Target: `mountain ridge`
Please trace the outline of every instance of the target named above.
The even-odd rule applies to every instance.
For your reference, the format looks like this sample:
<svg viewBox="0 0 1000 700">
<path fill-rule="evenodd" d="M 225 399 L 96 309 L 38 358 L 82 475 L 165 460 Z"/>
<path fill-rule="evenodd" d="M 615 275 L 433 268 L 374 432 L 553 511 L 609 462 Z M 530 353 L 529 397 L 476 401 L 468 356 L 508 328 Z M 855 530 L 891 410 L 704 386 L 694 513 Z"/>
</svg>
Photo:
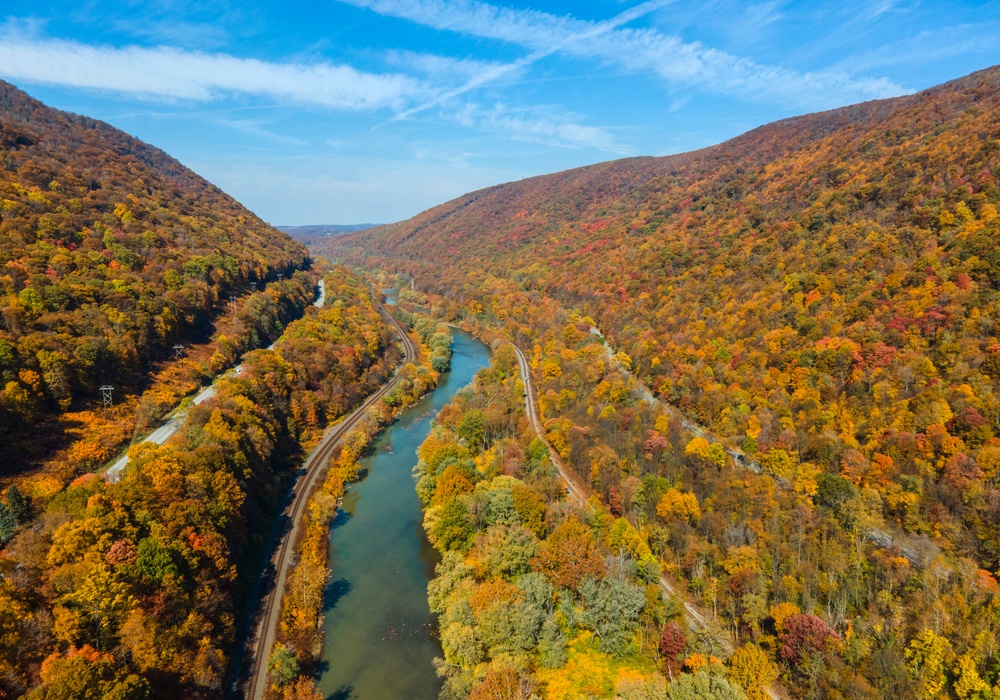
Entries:
<svg viewBox="0 0 1000 700">
<path fill-rule="evenodd" d="M 526 310 L 532 304 L 557 304 L 571 318 L 588 315 L 629 358 L 640 378 L 659 394 L 719 435 L 745 435 L 749 416 L 770 427 L 753 439 L 754 449 L 795 451 L 797 458 L 839 475 L 856 453 L 866 462 L 892 450 L 893 435 L 943 430 L 964 441 L 962 454 L 974 462 L 989 463 L 995 431 L 963 422 L 1000 426 L 1000 347 L 995 326 L 981 319 L 1000 315 L 1000 216 L 1000 188 L 1000 66 L 911 95 L 781 120 L 709 148 L 675 156 L 619 160 L 492 187 L 460 197 L 402 222 L 341 237 L 318 250 L 356 264 L 378 266 L 416 278 L 416 288 L 453 305 L 464 299 L 465 313 L 516 333 L 526 325 L 545 338 L 546 322 Z M 958 525 L 973 509 L 935 510 L 932 492 L 940 487 L 940 473 L 927 482 L 922 524 L 908 524 L 889 508 L 884 515 L 910 531 L 931 531 L 933 523 L 957 530 L 942 544 L 975 550 L 985 566 L 996 566 L 1000 553 L 975 520 L 969 531 Z M 893 468 L 887 488 L 893 489 L 919 470 L 911 456 Z M 785 379 L 793 370 L 809 378 L 801 388 Z M 473 299 L 483 311 L 469 312 Z"/>
<path fill-rule="evenodd" d="M 1000 91 L 1000 69 L 993 67 L 910 95 L 866 102 L 826 111 L 791 117 L 763 125 L 719 144 L 684 153 L 665 156 L 643 156 L 609 161 L 492 186 L 471 192 L 431 208 L 407 220 L 369 229 L 364 234 L 346 238 L 342 243 L 349 245 L 352 240 L 375 242 L 374 236 L 391 235 L 411 221 L 415 227 L 424 225 L 427 217 L 442 217 L 450 210 L 501 192 L 514 192 L 542 183 L 550 189 L 570 181 L 578 181 L 582 187 L 607 174 L 618 175 L 620 170 L 633 170 L 645 176 L 644 185 L 658 178 L 680 175 L 698 159 L 708 157 L 715 160 L 745 155 L 734 152 L 749 147 L 750 153 L 759 153 L 757 164 L 768 162 L 768 157 L 778 145 L 775 140 L 790 130 L 798 131 L 811 126 L 813 136 L 820 137 L 832 131 L 861 126 L 858 121 L 862 119 L 885 118 L 906 109 L 910 105 L 953 91 L 969 91 L 975 103 L 989 95 L 988 90 Z M 635 189 L 635 182 L 618 182 L 618 188 Z M 632 163 L 638 167 L 629 168 Z"/>
<path fill-rule="evenodd" d="M 983 622 L 995 619 L 1000 555 L 1000 67 L 993 67 L 919 93 L 781 120 L 704 150 L 673 156 L 620 160 L 487 188 L 449 201 L 403 222 L 336 238 L 314 249 L 354 265 L 380 270 L 400 288 L 398 304 L 462 324 L 496 345 L 513 341 L 527 357 L 546 437 L 562 459 L 614 514 L 629 520 L 681 590 L 712 613 L 756 655 L 777 666 L 790 697 L 920 697 L 931 686 L 950 697 L 998 694 L 997 633 Z M 806 627 L 825 636 L 806 657 L 795 650 Z M 626 369 L 681 417 L 637 397 L 636 383 Z M 763 473 L 736 468 L 725 443 L 748 455 Z M 930 648 L 943 661 L 931 672 L 925 662 Z M 620 525 L 588 514 L 596 530 Z M 874 531 L 892 533 L 881 545 L 865 537 Z M 611 358 L 593 329 L 604 333 L 615 353 Z"/>
<path fill-rule="evenodd" d="M 265 223 L 223 191 L 162 151 L 100 121 L 50 108 L 9 83 L 0 82 L 0 434 L 27 434 L 37 420 L 94 403 L 97 387 L 112 384 L 122 394 L 143 384 L 153 362 L 175 355 L 173 347 L 209 333 L 212 323 L 226 312 L 228 297 L 242 297 L 260 285 L 288 276 L 309 263 L 307 249 Z M 259 329 L 240 326 L 242 337 L 256 336 Z M 286 318 L 291 309 L 271 310 Z"/>
</svg>

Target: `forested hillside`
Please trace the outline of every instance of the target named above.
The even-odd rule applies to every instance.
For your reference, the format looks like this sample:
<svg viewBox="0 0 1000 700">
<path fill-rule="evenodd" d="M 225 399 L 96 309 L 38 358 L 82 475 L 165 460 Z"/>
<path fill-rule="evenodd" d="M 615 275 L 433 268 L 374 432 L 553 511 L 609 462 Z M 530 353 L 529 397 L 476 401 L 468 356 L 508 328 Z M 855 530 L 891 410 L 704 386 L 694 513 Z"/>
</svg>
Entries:
<svg viewBox="0 0 1000 700">
<path fill-rule="evenodd" d="M 567 462 L 595 488 L 612 512 L 632 519 L 667 570 L 724 623 L 734 641 L 750 640 L 780 665 L 787 688 L 797 697 L 995 697 L 1000 643 L 996 574 L 1000 558 L 1000 333 L 994 323 L 1000 312 L 1000 69 L 993 68 L 918 94 L 780 121 L 703 151 L 664 158 L 630 159 L 512 183 L 473 193 L 401 223 L 331 239 L 322 250 L 333 256 L 415 279 L 416 292 L 401 291 L 400 303 L 417 302 L 441 317 L 463 318 L 482 334 L 509 338 L 531 355 L 548 436 Z M 637 397 L 628 370 L 709 432 L 709 441 L 685 433 L 676 419 L 660 422 Z M 762 477 L 738 468 L 712 440 L 738 447 L 764 467 Z M 874 526 L 902 536 L 914 549 L 880 548 L 865 537 Z M 591 326 L 598 327 L 618 353 L 611 364 Z"/>
<path fill-rule="evenodd" d="M 306 249 L 256 217 L 228 196 L 162 152 L 98 121 L 48 108 L 7 83 L 0 83 L 0 433 L 8 438 L 30 429 L 38 420 L 100 400 L 98 386 L 111 383 L 119 392 L 143 386 L 152 362 L 173 355 L 172 346 L 211 334 L 210 323 L 226 310 L 230 295 L 242 296 L 252 285 L 289 275 L 308 260 Z M 16 465 L 4 464 L 8 474 Z"/>
<path fill-rule="evenodd" d="M 85 474 L 46 502 L 23 500 L 12 486 L 6 498 L 19 504 L 18 516 L 36 516 L 32 524 L 17 529 L 0 556 L 0 697 L 61 698 L 188 698 L 221 697 L 237 625 L 260 567 L 273 517 L 307 449 L 324 430 L 390 377 L 401 356 L 370 292 L 359 279 L 340 267 L 326 277 L 326 305 L 289 324 L 274 350 L 258 350 L 246 355 L 241 374 L 218 381 L 216 396 L 190 410 L 181 430 L 162 447 L 148 442 L 135 447 L 120 480 L 113 484 L 96 474 Z"/>
</svg>

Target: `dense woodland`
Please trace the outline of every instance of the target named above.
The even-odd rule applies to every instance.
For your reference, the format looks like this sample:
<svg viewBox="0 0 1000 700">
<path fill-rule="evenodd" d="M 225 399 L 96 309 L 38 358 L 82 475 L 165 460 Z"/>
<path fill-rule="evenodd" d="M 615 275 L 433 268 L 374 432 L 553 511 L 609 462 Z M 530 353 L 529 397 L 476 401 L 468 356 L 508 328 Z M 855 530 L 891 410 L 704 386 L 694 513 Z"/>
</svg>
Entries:
<svg viewBox="0 0 1000 700">
<path fill-rule="evenodd" d="M 442 698 L 526 698 L 534 696 L 563 700 L 586 697 L 659 698 L 698 698 L 698 687 L 712 688 L 712 698 L 759 698 L 778 671 L 765 655 L 749 645 L 735 651 L 727 668 L 720 662 L 729 646 L 724 634 L 711 628 L 687 633 L 680 599 L 662 596 L 659 584 L 660 564 L 635 524 L 647 501 L 654 520 L 659 512 L 665 522 L 701 517 L 696 499 L 653 478 L 637 485 L 626 510 L 620 497 L 605 505 L 594 499 L 580 509 L 563 499 L 564 490 L 544 442 L 537 438 L 525 419 L 522 388 L 513 347 L 505 343 L 498 348 L 488 369 L 478 372 L 473 388 L 461 392 L 441 411 L 419 454 L 417 491 L 425 507 L 425 530 L 443 558 L 429 587 L 430 609 L 440 614 L 440 634 L 444 655 L 437 667 L 445 682 Z"/>
<path fill-rule="evenodd" d="M 313 443 L 318 432 L 387 380 L 401 357 L 390 330 L 378 314 L 377 302 L 358 277 L 339 267 L 326 277 L 326 305 L 289 324 L 274 350 L 256 350 L 245 356 L 242 373 L 219 380 L 217 396 L 189 410 L 184 427 L 162 447 L 148 442 L 134 447 L 121 479 L 113 485 L 97 474 L 86 474 L 46 501 L 23 499 L 14 487 L 6 492 L 7 509 L 26 525 L 16 527 L 0 558 L 0 697 L 65 698 L 220 697 L 238 624 L 260 566 L 267 531 L 302 456 L 303 446 Z"/>
<path fill-rule="evenodd" d="M 483 336 L 517 342 L 531 360 L 549 439 L 612 514 L 628 519 L 663 566 L 717 622 L 719 659 L 748 641 L 780 669 L 782 686 L 794 697 L 851 698 L 906 697 L 996 698 L 1000 645 L 996 574 L 1000 557 L 1000 338 L 994 322 L 1000 314 L 1000 69 L 991 69 L 922 93 L 778 122 L 704 151 L 658 159 L 631 159 L 513 183 L 471 194 L 405 222 L 332 239 L 325 253 L 415 280 L 417 291 L 399 295 L 441 317 L 464 319 Z M 696 438 L 636 395 L 634 374 L 659 397 L 708 429 L 710 439 Z M 716 440 L 741 449 L 764 468 L 761 476 L 735 465 Z M 881 547 L 867 537 L 874 526 L 900 536 L 909 548 Z M 615 350 L 611 354 L 591 329 L 599 328 Z"/>
<path fill-rule="evenodd" d="M 290 275 L 308 261 L 306 249 L 260 220 L 224 193 L 160 151 L 100 122 L 51 109 L 0 81 L 0 435 L 8 440 L 29 435 L 38 422 L 100 402 L 99 385 L 115 385 L 119 398 L 146 387 L 153 363 L 173 355 L 172 347 L 209 337 L 213 322 L 228 309 L 231 295 L 242 299 L 251 289 Z M 65 431 L 66 424 L 49 420 L 47 431 Z M 4 460 L 4 473 L 17 473 L 22 467 Z"/>
</svg>

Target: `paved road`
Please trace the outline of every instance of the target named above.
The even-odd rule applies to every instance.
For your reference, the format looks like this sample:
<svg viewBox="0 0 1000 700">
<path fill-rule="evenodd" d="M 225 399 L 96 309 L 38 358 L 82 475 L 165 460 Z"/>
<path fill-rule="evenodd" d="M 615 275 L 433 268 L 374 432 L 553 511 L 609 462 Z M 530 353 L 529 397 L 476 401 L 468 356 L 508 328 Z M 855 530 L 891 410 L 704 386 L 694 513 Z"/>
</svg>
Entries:
<svg viewBox="0 0 1000 700">
<path fill-rule="evenodd" d="M 180 429 L 186 419 L 188 410 L 182 409 L 174 412 L 166 422 L 139 442 L 152 442 L 158 445 L 162 445 Z M 129 461 L 128 455 L 127 451 L 105 471 L 105 477 L 108 481 L 114 483 L 120 479 L 122 471 Z M 193 401 L 194 406 L 200 404 L 214 396 L 216 392 L 216 387 L 214 383 L 195 394 Z M 325 289 L 324 280 L 320 279 L 318 287 L 318 297 L 312 304 L 322 309 L 325 300 Z M 242 362 L 222 375 L 222 377 L 241 374 L 242 369 Z M 276 343 L 272 343 L 267 349 L 273 349 Z"/>
<path fill-rule="evenodd" d="M 361 421 L 367 409 L 385 395 L 401 379 L 398 371 L 393 378 L 374 393 L 358 408 L 341 422 L 330 428 L 306 460 L 291 495 L 290 501 L 282 517 L 285 523 L 269 565 L 268 578 L 273 583 L 261 600 L 253 635 L 248 650 L 248 679 L 243 697 L 253 700 L 263 700 L 268 686 L 267 661 L 274 643 L 275 633 L 281 613 L 281 602 L 288 572 L 295 556 L 294 546 L 310 494 L 326 470 L 327 461 L 342 437 Z M 400 337 L 406 361 L 415 361 L 417 356 L 416 346 L 396 319 L 382 307 L 381 311 L 388 322 L 393 326 Z"/>
</svg>

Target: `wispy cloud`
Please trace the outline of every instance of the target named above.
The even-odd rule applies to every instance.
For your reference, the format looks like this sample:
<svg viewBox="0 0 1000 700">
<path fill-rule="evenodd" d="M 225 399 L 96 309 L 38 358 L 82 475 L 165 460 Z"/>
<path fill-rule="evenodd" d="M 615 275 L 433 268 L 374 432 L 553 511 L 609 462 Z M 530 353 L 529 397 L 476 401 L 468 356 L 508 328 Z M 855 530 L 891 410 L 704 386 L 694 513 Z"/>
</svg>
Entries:
<svg viewBox="0 0 1000 700">
<path fill-rule="evenodd" d="M 537 108 L 513 108 L 499 104 L 487 109 L 470 103 L 454 116 L 457 122 L 469 127 L 506 136 L 515 140 L 567 148 L 594 148 L 621 155 L 632 155 L 632 149 L 618 141 L 613 134 L 603 128 L 580 123 L 579 117 Z"/>
<path fill-rule="evenodd" d="M 752 99 L 779 100 L 786 104 L 814 108 L 834 106 L 857 101 L 903 94 L 909 91 L 885 78 L 857 78 L 846 72 L 801 72 L 777 66 L 765 65 L 652 29 L 619 26 L 601 32 L 601 23 L 535 11 L 500 7 L 476 0 L 342 0 L 353 5 L 436 29 L 516 44 L 532 52 L 557 53 L 572 59 L 592 60 L 632 72 L 656 74 L 669 83 Z M 650 2 L 632 8 L 637 17 L 664 3 Z"/>
<path fill-rule="evenodd" d="M 878 18 L 887 13 L 894 11 L 899 4 L 898 0 L 876 0 L 863 9 L 859 14 L 859 19 L 863 21 L 870 21 Z"/>
<path fill-rule="evenodd" d="M 577 26 L 578 32 L 561 35 L 557 41 L 538 46 L 529 55 L 510 63 L 489 66 L 474 75 L 462 86 L 439 94 L 429 101 L 411 108 L 396 117 L 402 119 L 427 109 L 523 70 L 542 59 L 557 53 L 571 45 L 592 40 L 644 15 L 656 8 L 664 4 L 664 0 L 652 0 L 626 10 L 610 20 L 604 22 L 588 23 L 581 23 Z"/>
<path fill-rule="evenodd" d="M 216 119 L 215 123 L 234 130 L 256 139 L 294 146 L 309 146 L 308 142 L 298 138 L 287 136 L 265 128 L 266 122 L 261 120 L 241 119 Z"/>
<path fill-rule="evenodd" d="M 171 20 L 154 20 L 147 18 L 116 20 L 113 25 L 117 31 L 129 36 L 146 39 L 152 42 L 190 47 L 215 48 L 224 46 L 230 39 L 230 33 L 222 26 L 198 22 L 187 22 L 175 19 Z"/>
<path fill-rule="evenodd" d="M 852 68 L 856 70 L 870 70 L 902 65 L 911 66 L 927 65 L 951 57 L 983 53 L 992 58 L 1000 51 L 1000 22 L 994 21 L 976 25 L 962 25 L 943 27 L 934 31 L 923 31 L 911 37 L 886 44 L 875 49 L 846 59 L 840 65 L 844 68 Z"/>
<path fill-rule="evenodd" d="M 447 103 L 436 115 L 438 119 L 521 141 L 530 141 L 563 148 L 596 148 L 619 154 L 628 151 L 603 129 L 581 123 L 578 118 L 540 107 L 511 108 L 499 105 L 488 108 L 454 98 L 501 77 L 519 76 L 521 66 L 497 62 L 466 60 L 409 52 L 390 52 L 385 58 L 389 73 L 366 73 L 350 66 L 325 63 L 279 63 L 165 47 L 126 47 L 92 46 L 40 36 L 38 25 L 8 23 L 0 28 L 0 76 L 17 81 L 103 90 L 148 99 L 207 101 L 235 95 L 266 97 L 281 103 L 291 102 L 345 110 L 388 110 L 398 119 Z M 215 122 L 262 139 L 299 144 L 297 140 L 268 131 L 260 120 L 219 120 Z"/>
<path fill-rule="evenodd" d="M 413 74 L 419 74 L 433 80 L 437 84 L 447 85 L 461 83 L 482 73 L 500 69 L 508 65 L 501 62 L 469 59 L 462 59 L 428 53 L 421 53 L 405 50 L 388 50 L 384 56 L 385 65 L 395 69 Z"/>
<path fill-rule="evenodd" d="M 243 94 L 269 97 L 339 109 L 401 108 L 407 103 L 422 96 L 428 90 L 420 81 L 403 74 L 376 74 L 360 71 L 350 66 L 325 63 L 277 63 L 237 57 L 222 53 L 205 53 L 168 47 L 125 47 L 91 46 L 75 42 L 41 38 L 19 31 L 19 27 L 9 25 L 0 32 L 0 75 L 15 80 L 105 90 L 150 98 L 209 100 L 224 94 Z"/>
</svg>

